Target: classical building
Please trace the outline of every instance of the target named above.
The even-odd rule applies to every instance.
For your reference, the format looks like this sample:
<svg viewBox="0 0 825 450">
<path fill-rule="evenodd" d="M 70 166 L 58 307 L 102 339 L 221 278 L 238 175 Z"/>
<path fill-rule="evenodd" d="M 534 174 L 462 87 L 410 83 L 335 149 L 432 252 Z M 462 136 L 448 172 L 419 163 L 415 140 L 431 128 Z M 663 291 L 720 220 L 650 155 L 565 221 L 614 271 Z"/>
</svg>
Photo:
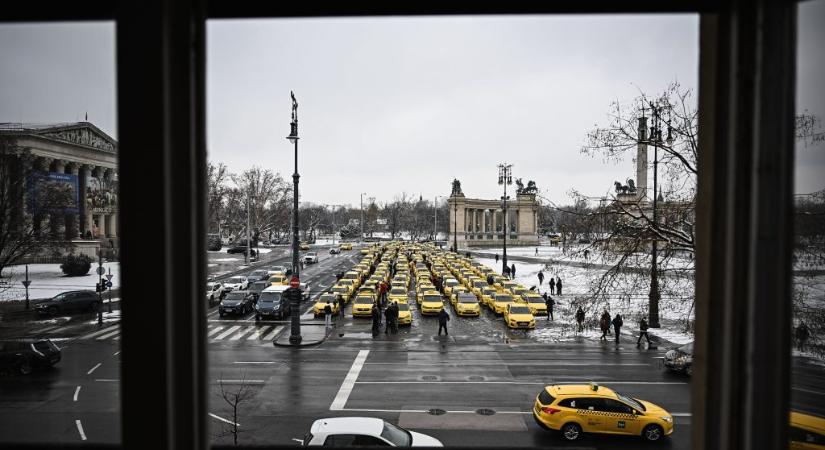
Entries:
<svg viewBox="0 0 825 450">
<path fill-rule="evenodd" d="M 117 247 L 118 211 L 117 142 L 90 122 L 44 124 L 0 123 L 0 136 L 25 157 L 20 159 L 27 165 L 24 173 L 28 173 L 27 187 L 21 205 L 28 214 L 33 214 L 36 221 L 48 221 L 40 225 L 50 230 L 51 234 L 62 236 L 75 243 L 75 247 L 80 253 L 93 254 L 101 240 L 107 243 L 106 247 Z M 46 207 L 39 203 L 44 195 L 51 195 L 56 191 L 62 194 L 66 201 L 57 208 L 53 205 Z"/>
<path fill-rule="evenodd" d="M 503 244 L 505 230 L 509 231 L 507 235 L 507 244 L 515 246 L 533 246 L 538 244 L 538 207 L 535 194 L 529 193 L 517 193 L 514 200 L 509 200 L 507 204 L 507 218 L 504 217 L 501 200 L 475 199 L 466 198 L 460 187 L 460 183 L 456 180 L 453 184 L 453 191 L 448 199 L 450 217 L 449 222 L 450 243 L 455 233 L 458 248 L 475 247 L 497 247 Z"/>
</svg>

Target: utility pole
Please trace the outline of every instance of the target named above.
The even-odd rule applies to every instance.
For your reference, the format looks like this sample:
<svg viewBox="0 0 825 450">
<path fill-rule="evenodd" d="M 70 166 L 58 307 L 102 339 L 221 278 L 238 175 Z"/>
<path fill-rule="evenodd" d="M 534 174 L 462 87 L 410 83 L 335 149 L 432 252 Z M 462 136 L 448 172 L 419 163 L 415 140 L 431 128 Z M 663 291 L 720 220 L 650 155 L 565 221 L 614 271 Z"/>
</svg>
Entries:
<svg viewBox="0 0 825 450">
<path fill-rule="evenodd" d="M 292 103 L 292 114 L 291 131 L 287 139 L 291 141 L 294 145 L 294 162 L 293 187 L 293 230 L 292 253 L 292 261 L 293 277 L 290 283 L 291 287 L 294 281 L 299 281 L 300 270 L 299 261 L 299 219 L 298 215 L 299 203 L 299 194 L 298 187 L 299 183 L 298 162 L 298 135 L 297 102 L 293 93 L 291 91 Z M 301 298 L 299 285 L 291 289 L 295 289 L 299 292 L 292 294 L 291 305 L 291 332 L 289 340 L 291 345 L 299 345 L 302 340 L 300 329 L 300 302 Z"/>
<path fill-rule="evenodd" d="M 453 249 L 455 253 L 458 253 L 457 244 L 457 195 L 455 195 L 453 201 L 454 199 L 454 234 L 453 232 L 454 240 L 454 244 Z"/>
<path fill-rule="evenodd" d="M 29 286 L 31 283 L 28 276 L 28 264 L 26 264 L 25 269 L 25 280 L 21 283 L 24 285 L 25 289 L 25 309 L 28 310 L 30 309 L 29 288 Z"/>
<path fill-rule="evenodd" d="M 332 205 L 332 237 L 333 243 L 332 241 L 333 248 L 335 245 L 335 237 L 336 229 L 335 231 L 336 226 L 335 219 L 335 206 L 337 205 Z"/>
<path fill-rule="evenodd" d="M 504 237 L 503 244 L 502 267 L 502 272 L 503 274 L 508 266 L 507 263 L 507 249 L 506 244 L 509 231 L 508 223 L 507 202 L 508 199 L 507 194 L 507 185 L 512 185 L 512 164 L 503 163 L 498 165 L 499 171 L 498 180 L 498 184 L 503 186 L 503 193 L 502 200 Z"/>
<path fill-rule="evenodd" d="M 364 219 L 363 200 L 363 196 L 367 194 L 365 193 L 361 193 L 360 200 L 360 204 L 361 218 L 360 222 L 361 228 L 361 234 L 359 239 L 359 243 L 363 242 L 364 232 Z"/>
<path fill-rule="evenodd" d="M 246 244 L 247 249 L 246 254 L 246 264 L 249 264 L 250 260 L 250 245 L 251 247 L 250 238 L 250 203 L 251 189 L 249 189 L 247 193 L 247 213 L 246 236 Z"/>
<path fill-rule="evenodd" d="M 442 197 L 440 196 L 435 196 L 434 207 L 434 243 L 435 241 L 437 246 L 437 212 L 438 208 L 437 204 L 438 198 Z"/>
<path fill-rule="evenodd" d="M 99 275 L 99 281 L 97 289 L 98 297 L 98 325 L 103 325 L 102 308 L 102 293 L 103 285 L 102 278 L 105 272 L 105 270 L 102 265 L 102 249 L 99 248 L 98 251 L 99 262 L 99 266 L 97 270 L 97 274 Z"/>
</svg>

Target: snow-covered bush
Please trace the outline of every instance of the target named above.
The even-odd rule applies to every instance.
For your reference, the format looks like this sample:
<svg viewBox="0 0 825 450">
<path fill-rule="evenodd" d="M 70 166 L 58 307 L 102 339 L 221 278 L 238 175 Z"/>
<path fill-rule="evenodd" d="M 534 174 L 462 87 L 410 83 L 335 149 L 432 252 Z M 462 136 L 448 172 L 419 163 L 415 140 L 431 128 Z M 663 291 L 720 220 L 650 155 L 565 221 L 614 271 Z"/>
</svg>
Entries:
<svg viewBox="0 0 825 450">
<path fill-rule="evenodd" d="M 88 274 L 91 267 L 92 260 L 89 256 L 81 254 L 81 255 L 68 254 L 65 258 L 64 262 L 60 266 L 63 273 L 69 276 L 80 276 Z"/>
</svg>

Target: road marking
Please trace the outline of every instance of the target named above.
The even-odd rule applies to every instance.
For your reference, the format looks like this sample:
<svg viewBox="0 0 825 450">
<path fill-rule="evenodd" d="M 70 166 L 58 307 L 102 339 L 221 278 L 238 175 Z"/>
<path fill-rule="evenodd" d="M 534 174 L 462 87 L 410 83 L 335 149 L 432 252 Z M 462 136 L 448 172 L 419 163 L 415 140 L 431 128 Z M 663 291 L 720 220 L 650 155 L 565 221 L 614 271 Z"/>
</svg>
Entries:
<svg viewBox="0 0 825 450">
<path fill-rule="evenodd" d="M 218 326 L 213 329 L 207 334 L 207 337 L 209 337 L 218 332 L 224 328 L 223 326 Z"/>
<path fill-rule="evenodd" d="M 225 419 L 212 413 L 209 413 L 208 415 L 220 421 L 236 426 L 240 428 L 242 426 L 239 424 L 231 421 L 227 419 Z"/>
<path fill-rule="evenodd" d="M 275 364 L 278 362 L 274 361 L 237 361 L 233 363 L 236 364 Z"/>
<path fill-rule="evenodd" d="M 251 326 L 249 326 L 244 328 L 236 334 L 229 339 L 231 341 L 238 340 L 242 337 L 248 333 L 252 332 L 257 327 Z"/>
<path fill-rule="evenodd" d="M 344 407 L 352 391 L 360 372 L 363 367 L 369 353 L 369 350 L 360 350 L 354 361 L 337 394 L 330 407 L 330 410 L 342 410 Z"/>
<path fill-rule="evenodd" d="M 95 379 L 96 382 L 119 382 L 119 380 L 117 379 Z"/>
<path fill-rule="evenodd" d="M 210 313 L 207 314 L 207 317 L 211 316 L 218 313 L 219 311 L 219 309 L 216 309 Z"/>
<path fill-rule="evenodd" d="M 117 335 L 120 333 L 120 329 L 107 333 L 96 338 L 98 340 L 104 340 L 116 335 Z"/>
<path fill-rule="evenodd" d="M 107 333 L 113 330 L 114 329 L 119 327 L 119 325 L 113 325 L 115 326 L 104 328 L 106 329 L 96 331 L 80 337 L 77 339 L 90 339 L 95 337 L 101 334 Z"/>
<path fill-rule="evenodd" d="M 77 402 L 78 396 L 81 389 L 81 386 L 77 386 L 73 396 L 73 401 L 76 402 Z"/>
<path fill-rule="evenodd" d="M 46 334 L 60 328 L 60 326 L 49 326 L 51 327 L 47 327 L 40 330 L 33 331 L 31 334 L 35 335 L 40 334 Z"/>
<path fill-rule="evenodd" d="M 227 336 L 235 332 L 242 327 L 240 325 L 236 325 L 231 327 L 225 331 L 217 335 L 214 339 L 217 340 L 221 340 Z"/>
<path fill-rule="evenodd" d="M 274 328 L 274 326 L 269 326 L 267 327 L 263 327 L 259 328 L 248 337 L 247 340 L 253 340 L 260 339 Z"/>
<path fill-rule="evenodd" d="M 121 352 L 120 350 L 116 352 L 112 355 L 114 356 L 118 356 Z"/>
<path fill-rule="evenodd" d="M 268 334 L 261 339 L 264 340 L 268 340 L 273 339 L 275 335 L 281 331 L 284 327 L 285 326 L 277 326 Z"/>
<path fill-rule="evenodd" d="M 364 412 L 387 413 L 428 413 L 428 410 L 394 409 L 377 409 L 355 408 L 344 408 L 340 411 L 355 412 Z M 496 414 L 511 414 L 532 415 L 533 411 L 496 411 Z M 476 414 L 476 410 L 446 410 L 445 413 L 460 414 Z M 674 417 L 691 417 L 692 413 L 682 412 L 669 414 Z"/>
<path fill-rule="evenodd" d="M 218 383 L 241 384 L 264 384 L 265 380 L 235 379 L 223 380 L 219 379 L 215 381 Z"/>
<path fill-rule="evenodd" d="M 481 360 L 477 362 L 472 360 L 456 360 L 458 361 L 444 362 L 400 363 L 383 362 L 365 363 L 369 365 L 392 365 L 421 366 L 435 366 L 439 365 L 454 366 L 464 365 L 471 366 L 491 365 L 500 366 L 530 365 L 539 366 L 636 366 L 649 366 L 652 364 L 646 363 L 609 363 L 587 362 L 577 362 L 563 363 L 552 361 L 528 361 L 520 362 L 504 360 Z"/>
<path fill-rule="evenodd" d="M 102 363 L 98 363 L 98 364 L 91 368 L 87 373 L 87 375 L 91 375 L 94 371 L 102 365 Z"/>
<path fill-rule="evenodd" d="M 76 422 L 76 426 L 78 430 L 80 436 L 83 441 L 87 440 L 86 436 L 85 434 L 80 420 L 79 419 L 74 422 Z"/>
</svg>

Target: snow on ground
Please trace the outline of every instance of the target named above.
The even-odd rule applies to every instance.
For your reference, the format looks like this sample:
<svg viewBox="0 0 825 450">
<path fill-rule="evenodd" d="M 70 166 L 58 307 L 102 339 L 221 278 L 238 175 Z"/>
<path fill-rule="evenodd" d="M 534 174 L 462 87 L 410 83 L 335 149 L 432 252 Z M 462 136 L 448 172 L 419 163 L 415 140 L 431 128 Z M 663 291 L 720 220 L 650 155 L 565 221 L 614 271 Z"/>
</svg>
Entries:
<svg viewBox="0 0 825 450">
<path fill-rule="evenodd" d="M 99 278 L 96 272 L 98 265 L 94 262 L 87 276 L 70 277 L 63 274 L 60 268 L 60 264 L 29 264 L 29 278 L 31 282 L 29 289 L 30 299 L 50 298 L 65 291 L 89 289 L 94 290 Z M 21 282 L 25 279 L 25 265 L 16 265 L 4 269 L 4 275 L 0 282 L 0 301 L 15 300 L 25 300 L 25 289 Z M 111 271 L 113 288 L 119 287 L 119 262 L 108 262 L 103 264 L 107 274 Z"/>
</svg>

